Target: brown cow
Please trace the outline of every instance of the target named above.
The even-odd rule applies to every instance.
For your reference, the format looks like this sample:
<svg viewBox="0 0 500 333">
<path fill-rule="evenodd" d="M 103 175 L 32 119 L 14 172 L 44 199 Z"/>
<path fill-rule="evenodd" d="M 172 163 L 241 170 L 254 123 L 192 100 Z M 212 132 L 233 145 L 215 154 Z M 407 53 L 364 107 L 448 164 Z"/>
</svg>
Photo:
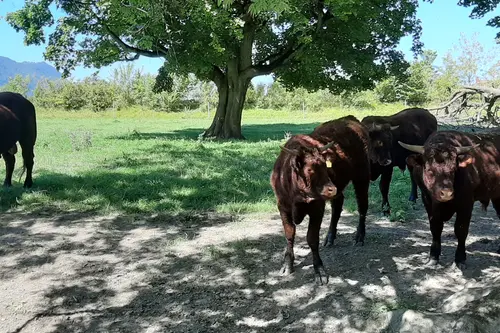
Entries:
<svg viewBox="0 0 500 333">
<path fill-rule="evenodd" d="M 396 143 L 400 141 L 421 146 L 429 136 L 437 130 L 437 120 L 428 110 L 420 108 L 409 108 L 390 116 L 368 116 L 362 119 L 362 123 L 368 128 L 370 137 L 371 145 L 370 157 L 372 161 L 371 168 L 371 180 L 374 181 L 381 175 L 379 186 L 382 197 L 382 210 L 385 215 L 390 215 L 390 207 L 388 196 L 390 184 L 394 167 L 399 167 L 403 173 L 407 166 L 406 159 L 411 153 L 400 146 Z M 412 186 L 409 201 L 415 202 L 417 198 L 417 187 L 415 182 L 412 178 L 412 173 L 410 169 L 410 178 Z"/>
<path fill-rule="evenodd" d="M 325 145 L 309 136 L 305 135 L 296 135 L 291 137 L 281 149 L 282 150 L 275 163 L 271 177 L 271 185 L 277 199 L 277 204 L 281 217 L 287 242 L 282 273 L 288 275 L 294 271 L 294 244 L 296 225 L 301 223 L 307 214 L 310 218 L 307 236 L 307 242 L 311 249 L 313 257 L 313 264 L 317 281 L 322 284 L 322 272 L 328 282 L 328 275 L 325 274 L 322 261 L 319 255 L 319 233 L 325 207 L 325 200 L 331 199 L 338 192 L 327 174 L 327 164 L 331 163 L 329 156 L 331 152 L 329 144 Z"/>
<path fill-rule="evenodd" d="M 455 131 L 439 131 L 430 136 L 423 146 L 415 145 L 410 145 L 400 142 L 401 146 L 419 155 L 410 155 L 406 160 L 413 168 L 413 175 L 421 191 L 422 199 L 428 215 L 433 240 L 430 251 L 430 264 L 437 264 L 441 251 L 441 235 L 444 222 L 449 220 L 456 212 L 456 219 L 454 228 L 458 243 L 455 255 L 455 262 L 458 267 L 464 268 L 466 259 L 465 244 L 468 233 L 474 202 L 479 200 L 485 210 L 490 200 L 500 218 L 500 135 L 472 134 Z"/>
<path fill-rule="evenodd" d="M 337 226 L 342 211 L 344 200 L 343 192 L 346 186 L 352 181 L 357 202 L 359 217 L 359 221 L 355 238 L 356 243 L 364 244 L 365 230 L 365 223 L 368 206 L 368 195 L 370 180 L 369 135 L 365 128 L 354 116 L 350 115 L 332 121 L 326 122 L 316 127 L 311 136 L 323 142 L 334 142 L 333 151 L 333 167 L 329 169 L 329 174 L 330 178 L 337 188 L 339 194 L 331 200 L 332 208 L 332 215 L 328 233 L 324 241 L 324 246 L 332 246 L 337 234 Z"/>
<path fill-rule="evenodd" d="M 13 92 L 0 92 L 0 154 L 2 154 L 6 167 L 6 176 L 3 185 L 8 187 L 12 186 L 12 175 L 15 164 L 15 155 L 17 152 L 17 147 L 16 143 L 19 141 L 22 151 L 24 166 L 27 172 L 24 184 L 24 187 L 29 188 L 33 185 L 32 177 L 32 173 L 34 162 L 34 147 L 37 135 L 37 131 L 35 109 L 32 103 L 21 95 Z"/>
<path fill-rule="evenodd" d="M 301 223 L 307 214 L 309 218 L 309 225 L 307 235 L 307 241 L 313 256 L 313 264 L 317 281 L 323 284 L 323 276 L 327 282 L 329 276 L 325 273 L 322 261 L 319 255 L 319 233 L 325 209 L 325 200 L 332 200 L 332 205 L 337 208 L 332 216 L 328 238 L 331 244 L 336 234 L 336 229 L 344 198 L 332 180 L 337 181 L 343 191 L 353 174 L 359 173 L 359 178 L 366 177 L 365 181 L 354 181 L 360 214 L 360 222 L 356 239 L 363 243 L 365 232 L 365 218 L 368 205 L 369 161 L 367 154 L 368 148 L 368 134 L 356 118 L 349 116 L 326 123 L 318 128 L 310 135 L 295 135 L 286 143 L 276 161 L 271 177 L 271 185 L 276 196 L 287 242 L 282 273 L 287 274 L 293 272 L 294 253 L 293 249 L 296 225 Z M 365 161 L 366 168 L 361 167 Z"/>
</svg>

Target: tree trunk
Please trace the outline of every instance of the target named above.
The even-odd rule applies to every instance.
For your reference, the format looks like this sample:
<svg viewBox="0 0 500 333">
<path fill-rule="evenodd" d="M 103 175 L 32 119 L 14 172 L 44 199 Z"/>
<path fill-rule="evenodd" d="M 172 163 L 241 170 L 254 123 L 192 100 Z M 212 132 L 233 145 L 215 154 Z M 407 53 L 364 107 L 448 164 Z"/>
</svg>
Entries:
<svg viewBox="0 0 500 333">
<path fill-rule="evenodd" d="M 229 75 L 224 75 L 224 79 L 218 82 L 218 89 L 219 99 L 216 113 L 211 125 L 203 134 L 203 138 L 232 139 L 245 139 L 241 131 L 241 125 L 242 113 L 247 91 L 250 83 L 250 79 L 237 76 L 233 76 Z"/>
</svg>

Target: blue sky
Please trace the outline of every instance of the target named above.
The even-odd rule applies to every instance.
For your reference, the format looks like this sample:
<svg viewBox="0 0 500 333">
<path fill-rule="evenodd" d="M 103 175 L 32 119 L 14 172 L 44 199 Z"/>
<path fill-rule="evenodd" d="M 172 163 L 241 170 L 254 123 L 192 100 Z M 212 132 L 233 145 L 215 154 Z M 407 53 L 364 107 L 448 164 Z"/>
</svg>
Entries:
<svg viewBox="0 0 500 333">
<path fill-rule="evenodd" d="M 500 7 L 483 18 L 474 20 L 469 18 L 470 8 L 464 8 L 457 5 L 457 0 L 435 0 L 432 4 L 421 1 L 417 16 L 421 19 L 423 28 L 422 39 L 425 49 L 431 49 L 438 52 L 437 66 L 441 61 L 441 57 L 457 43 L 462 31 L 469 36 L 478 32 L 478 39 L 483 45 L 487 49 L 494 45 L 494 40 L 497 30 L 486 26 L 487 19 L 500 14 Z M 7 24 L 3 18 L 7 13 L 22 7 L 24 1 L 18 0 L 0 0 L 0 36 L 2 36 L 2 48 L 0 48 L 0 56 L 8 57 L 17 61 L 30 61 L 34 62 L 43 61 L 44 46 L 24 46 L 22 33 L 16 33 L 14 29 Z M 135 66 L 151 73 L 156 73 L 162 63 L 162 59 L 154 59 L 142 57 L 135 62 Z M 411 38 L 404 38 L 398 48 L 403 51 L 407 59 L 411 60 L 413 56 L 410 50 L 411 46 Z M 95 72 L 95 69 L 79 67 L 71 74 L 76 78 L 81 78 Z M 116 64 L 100 69 L 100 76 L 105 78 L 120 64 Z M 255 81 L 268 81 L 270 78 L 260 77 Z"/>
</svg>

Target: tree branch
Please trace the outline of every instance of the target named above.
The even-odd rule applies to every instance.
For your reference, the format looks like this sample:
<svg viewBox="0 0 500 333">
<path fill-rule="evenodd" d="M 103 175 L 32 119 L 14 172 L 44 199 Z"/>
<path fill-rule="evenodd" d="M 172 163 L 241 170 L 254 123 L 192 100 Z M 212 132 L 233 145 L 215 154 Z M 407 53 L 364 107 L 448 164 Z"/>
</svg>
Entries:
<svg viewBox="0 0 500 333">
<path fill-rule="evenodd" d="M 279 67 L 283 65 L 293 57 L 297 51 L 304 47 L 304 44 L 300 44 L 296 46 L 292 42 L 292 44 L 286 47 L 282 52 L 271 56 L 270 58 L 273 59 L 270 63 L 265 65 L 261 62 L 257 65 L 251 66 L 251 72 L 249 73 L 252 77 L 269 74 L 276 70 Z"/>
<path fill-rule="evenodd" d="M 252 65 L 252 49 L 254 41 L 256 28 L 251 18 L 249 21 L 246 21 L 243 27 L 243 39 L 240 46 L 240 50 L 239 54 L 240 60 L 240 69 L 246 69 Z"/>
<path fill-rule="evenodd" d="M 472 90 L 478 93 L 487 93 L 493 95 L 500 95 L 500 89 L 490 88 L 492 87 L 476 86 L 464 86 L 464 89 L 467 89 Z"/>
<path fill-rule="evenodd" d="M 244 75 L 252 78 L 256 76 L 269 74 L 285 64 L 296 55 L 295 54 L 303 48 L 306 44 L 297 42 L 301 34 L 306 34 L 306 32 L 302 32 L 292 37 L 293 41 L 289 42 L 287 46 L 282 48 L 279 52 L 270 55 L 258 63 L 246 69 L 243 74 Z M 308 33 L 313 37 L 321 32 L 322 28 L 326 22 L 334 17 L 329 10 L 324 7 L 324 0 L 318 0 L 316 9 L 317 21 L 315 25 L 315 29 Z"/>
<path fill-rule="evenodd" d="M 136 53 L 137 58 L 142 55 L 143 56 L 155 58 L 159 57 L 163 57 L 167 55 L 168 50 L 161 45 L 157 46 L 158 48 L 157 52 L 137 48 L 126 43 L 105 24 L 101 23 L 105 29 L 111 37 L 124 51 Z"/>
<path fill-rule="evenodd" d="M 225 76 L 221 69 L 217 66 L 214 65 L 211 73 L 209 77 L 216 85 L 219 89 L 220 88 L 225 78 Z"/>
</svg>

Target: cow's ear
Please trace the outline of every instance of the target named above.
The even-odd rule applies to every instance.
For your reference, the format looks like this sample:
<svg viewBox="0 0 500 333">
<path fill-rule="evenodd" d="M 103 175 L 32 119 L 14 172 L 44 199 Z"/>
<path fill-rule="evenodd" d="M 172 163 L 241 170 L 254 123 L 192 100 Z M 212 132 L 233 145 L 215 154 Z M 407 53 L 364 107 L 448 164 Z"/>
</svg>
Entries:
<svg viewBox="0 0 500 333">
<path fill-rule="evenodd" d="M 463 168 L 474 162 L 474 157 L 468 154 L 461 154 L 457 156 L 457 158 L 458 166 L 462 168 Z"/>
<path fill-rule="evenodd" d="M 411 167 L 414 167 L 418 165 L 423 165 L 423 160 L 422 155 L 418 154 L 411 154 L 413 155 L 409 155 L 406 159 L 406 163 Z"/>
</svg>

